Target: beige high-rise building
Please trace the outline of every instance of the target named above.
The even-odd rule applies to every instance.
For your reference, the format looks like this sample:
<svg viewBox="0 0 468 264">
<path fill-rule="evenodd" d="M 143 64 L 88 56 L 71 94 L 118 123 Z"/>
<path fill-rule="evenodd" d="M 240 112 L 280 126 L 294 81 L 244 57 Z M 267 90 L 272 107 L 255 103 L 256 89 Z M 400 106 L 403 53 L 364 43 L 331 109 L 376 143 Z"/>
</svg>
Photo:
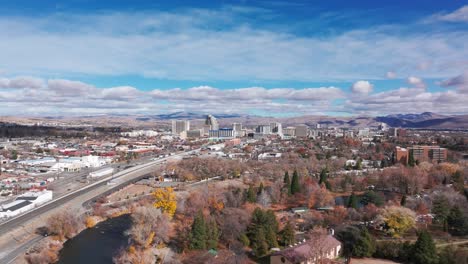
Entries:
<svg viewBox="0 0 468 264">
<path fill-rule="evenodd" d="M 190 130 L 190 121 L 186 120 L 172 120 L 172 134 L 179 135 L 183 132 Z"/>
<path fill-rule="evenodd" d="M 233 130 L 237 132 L 242 130 L 242 124 L 240 123 L 233 123 L 232 126 L 233 126 Z"/>
</svg>

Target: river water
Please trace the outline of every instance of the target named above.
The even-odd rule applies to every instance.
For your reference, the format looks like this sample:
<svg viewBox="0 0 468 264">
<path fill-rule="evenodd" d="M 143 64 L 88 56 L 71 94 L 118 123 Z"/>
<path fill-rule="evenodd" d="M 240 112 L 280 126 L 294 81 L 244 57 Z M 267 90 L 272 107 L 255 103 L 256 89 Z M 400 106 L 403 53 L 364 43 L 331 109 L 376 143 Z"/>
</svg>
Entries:
<svg viewBox="0 0 468 264">
<path fill-rule="evenodd" d="M 113 263 L 112 259 L 118 252 L 122 248 L 128 246 L 128 238 L 124 233 L 131 225 L 131 219 L 129 215 L 125 215 L 107 220 L 98 224 L 92 228 L 86 229 L 73 238 L 64 243 L 64 246 L 59 255 L 59 261 L 56 263 L 65 264 L 102 264 Z"/>
</svg>

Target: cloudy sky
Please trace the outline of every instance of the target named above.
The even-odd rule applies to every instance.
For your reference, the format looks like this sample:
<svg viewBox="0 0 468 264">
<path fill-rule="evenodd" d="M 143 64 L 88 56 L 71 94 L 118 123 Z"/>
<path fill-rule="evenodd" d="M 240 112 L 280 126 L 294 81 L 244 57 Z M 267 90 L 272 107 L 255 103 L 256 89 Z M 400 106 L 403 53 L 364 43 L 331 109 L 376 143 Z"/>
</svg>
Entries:
<svg viewBox="0 0 468 264">
<path fill-rule="evenodd" d="M 82 115 L 108 113 L 155 114 L 182 111 L 192 111 L 208 113 L 241 113 L 278 116 L 321 114 L 344 116 L 353 115 L 380 115 L 392 113 L 416 113 L 428 111 L 449 114 L 468 114 L 468 1 L 387 0 L 375 1 L 294 1 L 220 1 L 216 3 L 199 1 L 94 1 L 86 0 L 56 1 L 17 0 L 4 2 L 0 8 L 0 87 L 0 114 L 5 115 Z"/>
</svg>

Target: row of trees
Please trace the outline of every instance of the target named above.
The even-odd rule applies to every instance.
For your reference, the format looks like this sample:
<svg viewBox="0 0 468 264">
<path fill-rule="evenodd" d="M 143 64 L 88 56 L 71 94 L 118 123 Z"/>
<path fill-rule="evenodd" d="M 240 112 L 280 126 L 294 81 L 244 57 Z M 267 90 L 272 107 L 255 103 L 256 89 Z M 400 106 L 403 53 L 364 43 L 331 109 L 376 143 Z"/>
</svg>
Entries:
<svg viewBox="0 0 468 264">
<path fill-rule="evenodd" d="M 286 189 L 289 196 L 299 193 L 300 193 L 301 190 L 299 180 L 299 176 L 297 170 L 294 170 L 293 175 L 291 180 L 290 181 L 289 174 L 286 170 L 283 181 L 284 185 L 285 190 Z"/>
</svg>

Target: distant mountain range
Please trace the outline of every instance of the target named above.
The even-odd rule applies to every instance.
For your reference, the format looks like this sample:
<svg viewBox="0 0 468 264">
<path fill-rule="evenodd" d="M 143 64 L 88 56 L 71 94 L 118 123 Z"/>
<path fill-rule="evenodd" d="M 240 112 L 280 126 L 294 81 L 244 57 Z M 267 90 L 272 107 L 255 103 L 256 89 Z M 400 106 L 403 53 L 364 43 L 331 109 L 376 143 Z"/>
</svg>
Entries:
<svg viewBox="0 0 468 264">
<path fill-rule="evenodd" d="M 425 112 L 420 114 L 395 114 L 384 116 L 370 117 L 366 116 L 350 117 L 341 117 L 309 115 L 293 117 L 268 117 L 240 114 L 212 114 L 217 118 L 222 127 L 229 127 L 235 122 L 239 122 L 246 126 L 252 126 L 260 124 L 267 124 L 270 122 L 281 122 L 283 127 L 304 124 L 311 126 L 318 124 L 326 126 L 355 128 L 376 126 L 380 123 L 384 123 L 392 127 L 438 129 L 468 129 L 468 115 L 443 115 L 429 112 Z M 0 122 L 27 124 L 35 123 L 44 124 L 54 124 L 54 122 L 61 124 L 77 125 L 106 126 L 137 127 L 153 127 L 157 124 L 169 126 L 172 119 L 184 119 L 191 120 L 192 127 L 197 127 L 202 124 L 207 114 L 205 113 L 183 112 L 174 112 L 176 113 L 152 115 L 134 115 L 130 114 L 75 116 L 76 117 L 59 116 L 55 117 L 51 116 L 43 117 L 0 117 Z"/>
<path fill-rule="evenodd" d="M 447 128 L 453 129 L 457 128 L 464 129 L 468 129 L 468 115 L 442 115 L 429 112 L 418 114 L 403 114 L 391 115 L 380 117 L 375 118 L 376 121 L 385 123 L 393 127 L 416 128 L 432 128 L 436 129 Z"/>
<path fill-rule="evenodd" d="M 152 116 L 140 117 L 137 119 L 142 120 L 144 119 L 149 120 L 153 119 L 156 120 L 162 120 L 183 119 L 191 120 L 198 119 L 202 119 L 206 118 L 207 114 L 200 113 L 186 112 L 173 112 L 175 113 L 165 114 L 154 115 Z M 233 114 L 217 114 L 216 117 L 221 119 L 224 118 L 236 118 L 241 117 L 247 115 Z"/>
</svg>

